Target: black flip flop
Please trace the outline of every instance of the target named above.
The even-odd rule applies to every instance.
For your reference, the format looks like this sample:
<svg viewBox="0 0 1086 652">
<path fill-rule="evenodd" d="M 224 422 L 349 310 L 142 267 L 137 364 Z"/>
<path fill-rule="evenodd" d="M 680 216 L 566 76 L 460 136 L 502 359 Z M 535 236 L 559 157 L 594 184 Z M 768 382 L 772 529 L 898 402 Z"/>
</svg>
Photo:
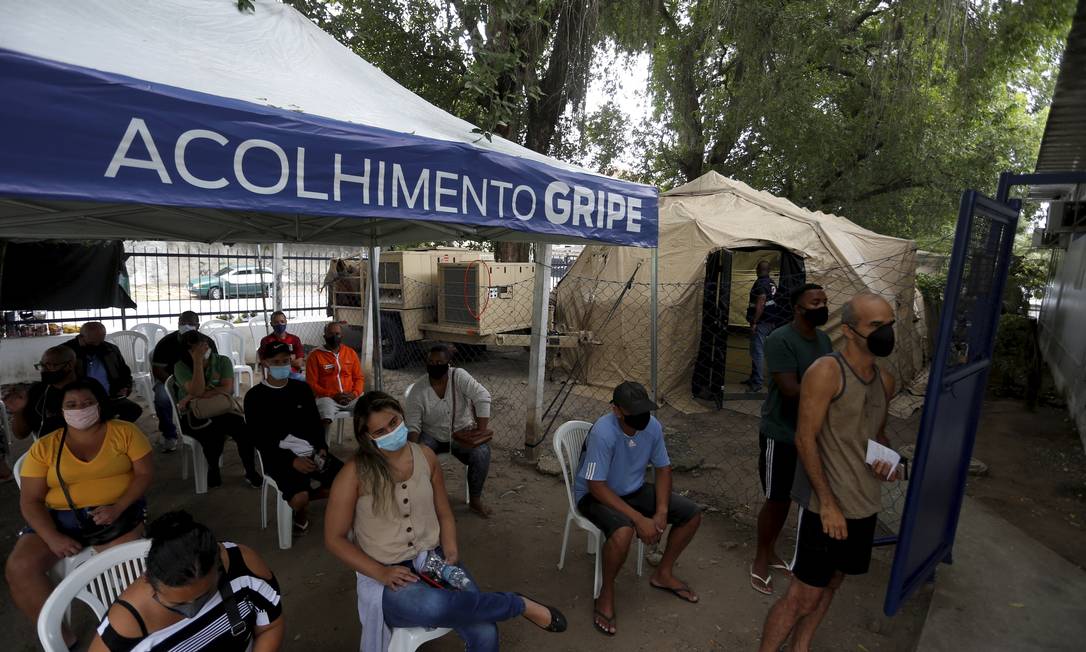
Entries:
<svg viewBox="0 0 1086 652">
<path fill-rule="evenodd" d="M 680 594 L 684 592 L 691 594 L 695 594 L 685 582 L 681 587 L 674 588 L 657 585 L 650 581 L 650 586 L 655 589 L 667 592 L 672 594 L 683 601 L 692 604 L 696 604 L 700 601 L 700 597 L 694 601 Z"/>
<path fill-rule="evenodd" d="M 614 615 L 609 618 L 599 610 L 594 610 L 593 615 L 593 625 L 596 630 L 607 636 L 615 636 L 616 632 L 613 632 L 600 626 L 597 617 L 607 623 L 607 626 L 614 627 L 615 623 L 615 619 Z"/>
<path fill-rule="evenodd" d="M 565 616 L 557 609 L 522 594 L 521 595 L 522 598 L 535 602 L 548 609 L 551 617 L 550 623 L 546 626 L 539 625 L 533 621 L 528 621 L 547 632 L 560 633 L 566 631 L 568 625 Z"/>
</svg>

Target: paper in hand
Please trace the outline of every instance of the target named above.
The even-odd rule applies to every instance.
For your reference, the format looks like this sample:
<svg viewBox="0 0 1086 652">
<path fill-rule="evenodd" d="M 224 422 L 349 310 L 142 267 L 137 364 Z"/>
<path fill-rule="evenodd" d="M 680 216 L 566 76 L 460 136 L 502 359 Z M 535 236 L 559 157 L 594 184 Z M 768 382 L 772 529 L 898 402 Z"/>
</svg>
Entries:
<svg viewBox="0 0 1086 652">
<path fill-rule="evenodd" d="M 869 440 L 866 455 L 866 463 L 871 466 L 879 461 L 888 462 L 891 466 L 891 470 L 887 476 L 887 480 L 892 477 L 896 470 L 901 458 L 900 454 L 893 450 L 873 440 Z"/>
</svg>

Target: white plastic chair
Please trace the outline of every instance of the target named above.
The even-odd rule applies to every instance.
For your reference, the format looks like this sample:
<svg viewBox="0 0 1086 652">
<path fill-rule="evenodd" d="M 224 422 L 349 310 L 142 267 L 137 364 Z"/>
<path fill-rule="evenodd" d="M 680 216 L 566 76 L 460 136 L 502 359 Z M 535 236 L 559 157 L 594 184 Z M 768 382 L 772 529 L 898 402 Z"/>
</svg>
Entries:
<svg viewBox="0 0 1086 652">
<path fill-rule="evenodd" d="M 99 622 L 103 619 L 112 604 L 128 586 L 138 579 L 146 569 L 146 556 L 151 544 L 150 540 L 142 539 L 110 548 L 99 553 L 75 570 L 59 583 L 46 601 L 38 618 L 37 629 L 40 642 L 45 652 L 68 652 L 61 633 L 61 624 L 74 601 L 81 600 L 91 608 Z"/>
<path fill-rule="evenodd" d="M 266 530 L 268 521 L 267 508 L 267 497 L 269 489 L 274 490 L 276 498 L 276 515 L 279 547 L 284 550 L 292 548 L 293 530 L 293 511 L 289 504 L 284 498 L 275 481 L 265 470 L 260 452 L 256 450 L 256 462 L 258 466 L 258 472 L 263 476 L 263 483 L 261 491 L 261 528 Z"/>
<path fill-rule="evenodd" d="M 176 381 L 172 375 L 165 381 L 165 389 L 170 402 L 182 447 L 181 462 L 181 478 L 185 481 L 188 477 L 190 454 L 196 494 L 207 494 L 207 464 L 201 444 L 195 439 L 183 433 L 181 427 L 182 423 L 176 400 Z"/>
<path fill-rule="evenodd" d="M 199 328 L 200 332 L 208 333 L 216 329 L 231 329 L 235 328 L 235 324 L 230 321 L 216 318 L 212 318 L 202 323 Z"/>
<path fill-rule="evenodd" d="M 394 628 L 387 652 L 413 652 L 424 643 L 441 637 L 451 632 L 450 628 L 435 628 L 431 629 L 421 628 Z"/>
<path fill-rule="evenodd" d="M 74 556 L 64 558 L 57 562 L 49 571 L 49 576 L 54 582 L 58 583 L 65 579 L 71 572 L 83 564 L 95 554 L 95 550 L 90 547 L 86 547 Z M 21 469 L 29 452 L 22 454 L 13 465 L 12 470 L 17 487 L 21 490 Z"/>
<path fill-rule="evenodd" d="M 459 464 L 463 467 L 463 471 L 465 479 L 465 504 L 470 505 L 470 486 L 468 483 L 468 468 L 466 464 L 461 464 L 459 460 L 450 453 L 442 453 L 438 455 L 439 461 L 450 461 Z M 416 383 L 412 383 L 405 389 L 404 399 L 404 403 L 406 403 L 407 397 Z"/>
<path fill-rule="evenodd" d="M 133 326 L 130 330 L 140 333 L 146 337 L 152 350 L 162 338 L 170 332 L 165 326 L 155 323 L 145 322 Z"/>
<path fill-rule="evenodd" d="M 119 348 L 126 363 L 130 368 L 132 374 L 134 389 L 152 406 L 154 401 L 154 381 L 151 372 L 151 354 L 153 347 L 148 337 L 141 332 L 133 331 L 120 331 L 106 335 L 106 340 L 112 343 Z"/>
<path fill-rule="evenodd" d="M 271 334 L 270 319 L 266 313 L 262 313 L 249 318 L 246 324 L 253 339 L 253 341 L 258 343 L 264 337 Z"/>
<path fill-rule="evenodd" d="M 234 379 L 233 393 L 236 397 L 240 397 L 240 375 L 247 375 L 249 387 L 254 385 L 254 373 L 252 368 L 245 363 L 246 351 L 245 340 L 240 334 L 231 329 L 217 328 L 210 331 L 210 335 L 214 341 L 219 354 L 227 356 L 233 361 Z"/>
<path fill-rule="evenodd" d="M 602 585 L 602 553 L 603 539 L 602 532 L 590 521 L 577 511 L 573 491 L 573 482 L 579 465 L 581 450 L 593 424 L 583 421 L 570 421 L 561 425 L 554 434 L 553 447 L 562 471 L 568 503 L 568 508 L 558 569 L 563 570 L 571 523 L 588 532 L 588 553 L 595 555 L 594 585 L 593 594 L 594 598 L 598 598 Z M 644 555 L 644 544 L 638 539 L 637 566 L 637 575 L 642 576 Z"/>
</svg>

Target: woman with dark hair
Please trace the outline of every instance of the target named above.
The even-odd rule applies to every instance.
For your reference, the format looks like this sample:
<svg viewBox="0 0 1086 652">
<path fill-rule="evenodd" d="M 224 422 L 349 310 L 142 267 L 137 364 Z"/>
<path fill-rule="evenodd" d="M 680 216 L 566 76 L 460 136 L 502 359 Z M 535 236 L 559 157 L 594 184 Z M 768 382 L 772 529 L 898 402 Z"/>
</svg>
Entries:
<svg viewBox="0 0 1086 652">
<path fill-rule="evenodd" d="M 567 626 L 561 612 L 515 593 L 482 593 L 468 573 L 456 567 L 446 576 L 440 572 L 441 560 L 450 565 L 459 564 L 455 525 L 440 466 L 433 450 L 408 441 L 401 404 L 384 392 L 368 392 L 358 401 L 354 414 L 358 451 L 335 478 L 325 516 L 325 545 L 332 553 L 356 572 L 359 612 L 363 627 L 362 652 L 386 652 L 393 628 L 416 627 L 446 627 L 454 629 L 472 652 L 492 652 L 499 649 L 496 622 L 522 616 L 545 631 L 562 632 Z"/>
<path fill-rule="evenodd" d="M 109 398 L 96 380 L 79 380 L 64 387 L 61 393 L 64 427 L 42 437 L 31 446 L 21 470 L 20 509 L 29 526 L 21 531 L 6 565 L 6 577 L 15 604 L 33 623 L 53 588 L 46 574 L 61 558 L 73 556 L 90 545 L 99 550 L 142 537 L 146 506 L 144 496 L 151 482 L 153 470 L 150 443 L 134 424 L 111 418 Z M 65 640 L 72 644 L 76 638 L 65 629 Z"/>
<path fill-rule="evenodd" d="M 173 371 L 182 431 L 201 443 L 208 466 L 208 488 L 222 485 L 219 462 L 227 436 L 234 438 L 245 472 L 245 478 L 251 487 L 260 488 L 264 482 L 256 469 L 254 459 L 254 446 L 247 430 L 240 406 L 233 398 L 234 379 L 233 360 L 214 351 L 210 338 L 196 331 L 189 331 L 180 336 L 181 356 Z"/>
<path fill-rule="evenodd" d="M 276 578 L 263 560 L 250 548 L 227 542 L 217 542 L 211 531 L 182 510 L 163 514 L 149 525 L 147 533 L 152 543 L 146 559 L 147 565 L 144 575 L 130 585 L 114 603 L 98 628 L 98 635 L 89 648 L 90 652 L 145 652 L 176 649 L 197 650 L 272 652 L 280 649 L 284 635 L 281 598 Z"/>
</svg>

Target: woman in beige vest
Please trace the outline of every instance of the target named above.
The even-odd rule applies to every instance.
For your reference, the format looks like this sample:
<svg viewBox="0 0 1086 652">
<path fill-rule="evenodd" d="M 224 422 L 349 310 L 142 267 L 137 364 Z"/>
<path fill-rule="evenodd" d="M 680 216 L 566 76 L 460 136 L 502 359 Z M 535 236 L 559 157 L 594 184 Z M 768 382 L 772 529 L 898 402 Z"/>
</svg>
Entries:
<svg viewBox="0 0 1086 652">
<path fill-rule="evenodd" d="M 567 627 L 561 612 L 514 593 L 482 593 L 468 574 L 469 585 L 459 590 L 435 587 L 430 578 L 417 574 L 431 550 L 442 556 L 448 564 L 459 564 L 455 524 L 437 457 L 429 448 L 409 442 L 400 404 L 384 392 L 367 392 L 359 401 L 354 411 L 358 451 L 339 473 L 332 487 L 325 520 L 325 547 L 356 572 L 360 618 L 363 626 L 362 652 L 386 652 L 393 628 L 420 627 L 445 627 L 455 629 L 470 651 L 489 652 L 499 650 L 496 622 L 522 616 L 546 631 L 561 632 Z"/>
</svg>

